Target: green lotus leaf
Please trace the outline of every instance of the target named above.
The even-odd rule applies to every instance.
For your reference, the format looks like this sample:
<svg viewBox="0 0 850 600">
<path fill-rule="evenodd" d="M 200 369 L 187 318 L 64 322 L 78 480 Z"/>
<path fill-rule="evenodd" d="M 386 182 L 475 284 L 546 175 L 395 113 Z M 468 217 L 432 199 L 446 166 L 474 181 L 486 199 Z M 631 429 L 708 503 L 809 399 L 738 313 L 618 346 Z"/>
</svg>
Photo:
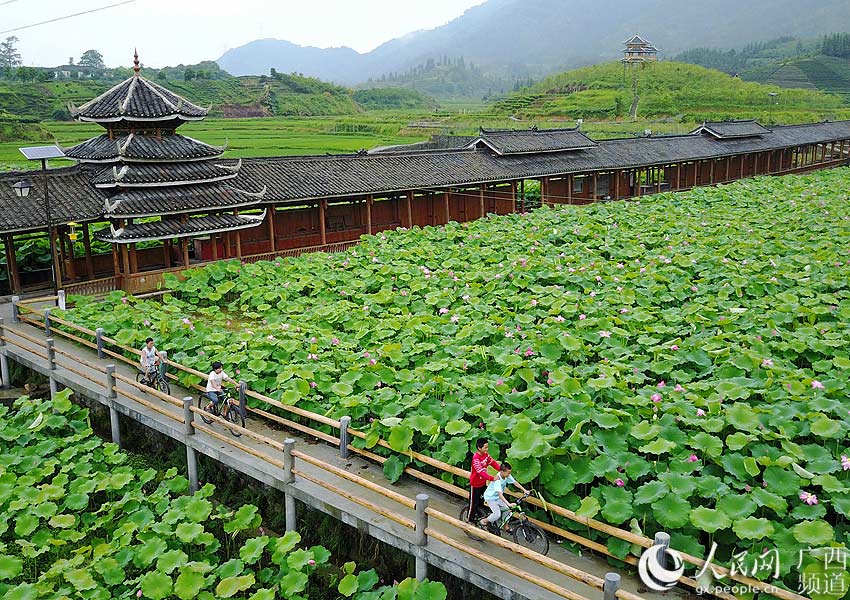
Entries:
<svg viewBox="0 0 850 600">
<path fill-rule="evenodd" d="M 215 588 L 215 595 L 222 598 L 230 598 L 241 592 L 246 590 L 255 584 L 255 576 L 250 573 L 246 575 L 235 577 L 229 577 L 221 580 Z"/>
<path fill-rule="evenodd" d="M 51 518 L 48 522 L 50 526 L 58 528 L 65 529 L 73 527 L 76 521 L 76 517 L 73 515 L 68 515 L 65 514 L 61 515 L 57 515 Z"/>
<path fill-rule="evenodd" d="M 840 421 L 830 419 L 822 417 L 811 424 L 811 433 L 820 437 L 829 438 L 838 437 L 841 433 L 843 429 Z"/>
<path fill-rule="evenodd" d="M 93 589 L 98 586 L 88 569 L 71 569 L 63 574 L 64 578 L 77 590 L 81 592 Z"/>
<path fill-rule="evenodd" d="M 346 383 L 342 382 L 336 382 L 331 387 L 331 391 L 338 396 L 343 397 L 347 397 L 351 395 L 354 390 L 352 386 Z"/>
<path fill-rule="evenodd" d="M 669 493 L 652 505 L 653 513 L 660 524 L 666 527 L 673 528 L 680 528 L 689 522 L 690 505 L 687 501 L 672 493 Z"/>
<path fill-rule="evenodd" d="M 272 589 L 263 588 L 258 590 L 253 594 L 249 597 L 249 600 L 275 600 L 276 596 L 275 591 Z"/>
<path fill-rule="evenodd" d="M 157 570 L 170 575 L 174 570 L 181 567 L 187 563 L 189 557 L 181 550 L 172 550 L 164 553 L 157 559 L 156 566 Z"/>
<path fill-rule="evenodd" d="M 791 528 L 794 538 L 799 542 L 806 545 L 814 547 L 826 545 L 833 541 L 834 537 L 834 532 L 832 526 L 828 523 L 822 520 L 816 520 L 814 521 L 808 521 L 798 524 Z"/>
<path fill-rule="evenodd" d="M 452 420 L 447 423 L 444 428 L 447 434 L 453 436 L 462 434 L 467 432 L 471 427 L 469 423 L 465 421 L 457 420 Z"/>
<path fill-rule="evenodd" d="M 401 477 L 406 467 L 406 463 L 397 456 L 391 456 L 384 462 L 383 469 L 385 475 L 390 482 L 393 483 L 397 482 Z"/>
<path fill-rule="evenodd" d="M 735 534 L 742 539 L 761 539 L 767 537 L 772 536 L 774 532 L 774 526 L 767 518 L 747 517 L 735 521 L 732 528 Z"/>
<path fill-rule="evenodd" d="M 200 535 L 204 533 L 204 527 L 197 523 L 180 523 L 175 530 L 175 534 L 179 540 L 185 543 L 195 543 Z"/>
<path fill-rule="evenodd" d="M 347 574 L 342 579 L 338 585 L 337 590 L 338 588 L 339 593 L 346 597 L 350 597 L 358 591 L 358 581 L 356 576 L 352 574 Z"/>
<path fill-rule="evenodd" d="M 185 508 L 185 516 L 191 521 L 198 523 L 203 523 L 208 519 L 212 511 L 212 503 L 204 499 L 193 497 L 187 504 Z"/>
<path fill-rule="evenodd" d="M 39 597 L 38 590 L 35 584 L 23 583 L 12 588 L 8 589 L 3 597 L 3 600 L 37 600 Z"/>
<path fill-rule="evenodd" d="M 392 449 L 397 452 L 408 452 L 413 441 L 413 431 L 411 428 L 404 425 L 395 425 L 391 430 L 387 441 Z"/>
<path fill-rule="evenodd" d="M 166 542 L 156 536 L 144 543 L 137 549 L 134 560 L 135 564 L 140 567 L 147 567 L 166 552 L 167 548 Z"/>
<path fill-rule="evenodd" d="M 653 454 L 658 455 L 668 453 L 677 447 L 676 443 L 667 439 L 659 438 L 648 444 L 638 448 L 639 452 L 646 454 Z"/>
<path fill-rule="evenodd" d="M 245 541 L 239 551 L 239 558 L 246 564 L 254 564 L 262 557 L 270 538 L 267 536 L 262 536 L 260 537 L 252 538 Z"/>
<path fill-rule="evenodd" d="M 598 499 L 592 496 L 587 496 L 581 500 L 580 507 L 574 512 L 581 517 L 592 518 L 598 514 L 601 507 Z"/>
<path fill-rule="evenodd" d="M 253 505 L 247 504 L 239 508 L 234 514 L 232 518 L 224 521 L 224 531 L 231 534 L 238 531 L 258 528 L 262 520 L 257 507 Z"/>
<path fill-rule="evenodd" d="M 717 502 L 717 509 L 725 514 L 732 520 L 737 520 L 750 515 L 756 511 L 757 505 L 755 501 L 749 497 L 744 495 L 731 494 L 723 497 Z"/>
<path fill-rule="evenodd" d="M 800 488 L 801 482 L 800 477 L 791 471 L 777 467 L 769 467 L 764 471 L 763 480 L 767 485 L 766 489 L 771 492 L 783 496 L 796 495 Z"/>
<path fill-rule="evenodd" d="M 17 577 L 22 573 L 23 567 L 23 561 L 17 557 L 6 555 L 0 555 L 0 579 L 4 580 L 9 579 L 13 579 Z"/>
<path fill-rule="evenodd" d="M 635 503 L 640 504 L 650 504 L 664 497 L 668 494 L 669 490 L 668 486 L 662 481 L 652 481 L 644 484 L 639 488 L 635 494 Z"/>
<path fill-rule="evenodd" d="M 245 570 L 245 565 L 241 560 L 233 558 L 223 563 L 217 568 L 217 574 L 220 578 L 224 579 L 237 576 Z"/>
<path fill-rule="evenodd" d="M 689 517 L 692 524 L 699 529 L 709 533 L 713 533 L 721 529 L 725 529 L 732 524 L 732 520 L 724 513 L 718 510 L 705 507 L 699 507 L 691 510 Z"/>
<path fill-rule="evenodd" d="M 511 431 L 513 438 L 513 442 L 508 449 L 507 454 L 510 459 L 520 459 L 532 457 L 543 458 L 549 454 L 551 447 L 548 442 L 540 432 L 537 426 L 528 420 L 520 420 Z"/>
<path fill-rule="evenodd" d="M 835 568 L 835 565 L 825 565 L 825 561 L 821 560 L 805 566 L 800 575 L 801 581 L 805 586 L 803 591 L 813 600 L 839 600 L 846 595 L 847 590 L 850 590 L 850 571 Z"/>
<path fill-rule="evenodd" d="M 725 409 L 726 417 L 730 423 L 736 428 L 743 431 L 750 431 L 757 430 L 760 424 L 758 417 L 754 410 L 748 405 L 741 403 L 735 403 Z M 728 395 L 726 396 L 733 399 L 742 396 L 736 395 L 737 396 Z M 722 381 L 721 386 L 728 383 Z"/>
</svg>

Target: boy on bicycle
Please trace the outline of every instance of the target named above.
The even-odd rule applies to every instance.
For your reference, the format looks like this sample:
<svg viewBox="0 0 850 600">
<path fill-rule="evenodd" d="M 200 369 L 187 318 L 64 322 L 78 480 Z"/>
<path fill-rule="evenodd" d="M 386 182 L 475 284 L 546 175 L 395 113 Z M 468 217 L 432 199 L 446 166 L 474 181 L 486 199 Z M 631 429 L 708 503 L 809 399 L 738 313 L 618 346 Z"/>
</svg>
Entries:
<svg viewBox="0 0 850 600">
<path fill-rule="evenodd" d="M 217 406 L 221 396 L 224 392 L 222 386 L 223 381 L 227 381 L 235 386 L 239 385 L 235 381 L 228 376 L 223 370 L 222 362 L 216 361 L 212 365 L 212 370 L 209 374 L 205 392 L 206 396 Z"/>
<path fill-rule="evenodd" d="M 155 375 L 152 373 L 159 365 L 162 361 L 162 356 L 155 346 L 153 338 L 148 337 L 140 351 L 140 367 L 146 378 L 152 381 L 156 379 Z"/>
<path fill-rule="evenodd" d="M 508 463 L 503 461 L 499 472 L 495 479 L 488 485 L 483 495 L 483 499 L 492 512 L 490 516 L 480 521 L 481 527 L 487 528 L 488 524 L 496 524 L 501 517 L 502 511 L 515 507 L 515 504 L 510 502 L 505 498 L 504 493 L 508 485 L 512 484 L 519 488 L 524 494 L 529 492 L 511 476 L 512 466 Z"/>
</svg>

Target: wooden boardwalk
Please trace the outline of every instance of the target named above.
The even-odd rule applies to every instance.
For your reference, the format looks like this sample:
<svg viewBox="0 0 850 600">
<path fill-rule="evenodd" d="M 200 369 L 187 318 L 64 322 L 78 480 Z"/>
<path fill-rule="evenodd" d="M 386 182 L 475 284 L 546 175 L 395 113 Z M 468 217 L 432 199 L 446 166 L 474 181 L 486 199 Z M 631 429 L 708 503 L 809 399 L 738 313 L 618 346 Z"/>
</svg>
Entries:
<svg viewBox="0 0 850 600">
<path fill-rule="evenodd" d="M 223 421 L 206 426 L 180 399 L 191 398 L 195 404 L 198 392 L 171 385 L 171 397 L 135 386 L 136 367 L 118 360 L 119 353 L 99 360 L 97 351 L 80 343 L 87 341 L 70 332 L 60 332 L 54 322 L 49 350 L 46 333 L 39 321 L 14 323 L 12 305 L 1 304 L 0 316 L 3 320 L 0 354 L 51 378 L 55 384 L 71 388 L 80 395 L 108 406 L 115 419 L 130 418 L 186 445 L 190 480 L 197 452 L 283 491 L 287 501 L 287 528 L 297 529 L 296 501 L 330 515 L 416 558 L 417 576 L 424 577 L 428 564 L 469 582 L 501 598 L 539 600 L 562 598 L 577 600 L 602 598 L 605 575 L 614 572 L 620 576 L 619 588 L 604 595 L 608 598 L 658 600 L 662 597 L 687 595 L 679 588 L 665 594 L 639 592 L 643 585 L 631 572 L 615 569 L 603 558 L 587 554 L 580 556 L 564 548 L 553 535 L 550 553 L 545 558 L 498 537 L 477 541 L 467 536 L 455 518 L 466 501 L 450 491 L 458 489 L 426 474 L 417 479 L 407 476 L 390 486 L 379 463 L 371 459 L 368 451 L 342 458 L 339 439 L 279 417 L 274 424 L 263 418 L 265 411 L 252 409 L 242 437 L 232 437 Z M 279 426 L 287 422 L 296 428 L 319 434 L 300 436 Z M 421 497 L 417 511 L 417 496 L 427 494 L 427 510 Z M 794 594 L 785 596 L 785 600 L 803 600 Z M 111 395 L 109 383 L 115 384 Z"/>
</svg>

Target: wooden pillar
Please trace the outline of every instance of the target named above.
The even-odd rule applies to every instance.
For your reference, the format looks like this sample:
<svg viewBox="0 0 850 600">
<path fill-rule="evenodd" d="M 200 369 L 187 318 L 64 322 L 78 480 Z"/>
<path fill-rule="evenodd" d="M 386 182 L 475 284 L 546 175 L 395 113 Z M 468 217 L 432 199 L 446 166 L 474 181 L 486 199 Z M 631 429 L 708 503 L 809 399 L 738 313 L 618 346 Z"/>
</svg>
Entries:
<svg viewBox="0 0 850 600">
<path fill-rule="evenodd" d="M 620 199 L 620 186 L 621 174 L 621 170 L 617 170 L 615 173 L 615 193 L 614 197 L 616 201 Z"/>
<path fill-rule="evenodd" d="M 318 209 L 319 214 L 320 236 L 321 244 L 326 246 L 327 242 L 326 219 L 327 204 L 327 200 L 319 200 Z"/>
<path fill-rule="evenodd" d="M 642 197 L 642 184 L 641 180 L 642 176 L 642 169 L 635 169 L 635 184 L 637 191 L 637 196 L 638 198 Z"/>
<path fill-rule="evenodd" d="M 653 174 L 656 193 L 661 193 L 661 183 L 663 168 L 661 167 L 653 167 Z"/>
<path fill-rule="evenodd" d="M 739 176 L 741 179 L 745 177 L 745 165 L 746 155 L 742 155 L 741 158 L 741 164 L 740 166 L 741 168 Z"/>
<path fill-rule="evenodd" d="M 165 269 L 171 268 L 171 239 L 167 239 L 163 241 L 163 263 Z M 215 236 L 211 234 L 211 243 L 215 246 Z"/>
<path fill-rule="evenodd" d="M 88 223 L 83 223 L 83 240 L 85 256 L 86 272 L 87 278 L 90 280 L 94 279 L 94 271 L 91 244 L 90 231 Z"/>
<path fill-rule="evenodd" d="M 517 182 L 512 180 L 511 185 L 511 213 L 516 213 L 517 209 Z"/>
<path fill-rule="evenodd" d="M 771 160 L 773 152 L 769 151 L 767 153 L 766 172 L 768 175 L 771 174 Z"/>
<path fill-rule="evenodd" d="M 520 181 L 520 209 L 522 213 L 526 213 L 526 209 L 525 186 L 525 180 L 524 179 Z"/>
<path fill-rule="evenodd" d="M 406 199 L 406 209 L 408 222 L 407 225 L 408 229 L 413 227 L 412 206 L 414 199 L 414 192 L 412 191 L 408 191 Z"/>
<path fill-rule="evenodd" d="M 784 147 L 781 151 L 780 156 L 780 162 L 779 167 L 776 172 L 783 172 L 785 169 L 786 150 Z"/>
<path fill-rule="evenodd" d="M 372 235 L 372 212 L 373 196 L 368 194 L 366 201 L 367 228 L 367 234 Z"/>
<path fill-rule="evenodd" d="M 479 218 L 485 217 L 485 202 L 486 184 L 481 184 L 479 191 Z"/>
<path fill-rule="evenodd" d="M 132 243 L 129 247 L 130 268 L 132 273 L 138 273 L 139 271 L 137 253 L 136 244 Z"/>
<path fill-rule="evenodd" d="M 181 238 L 182 256 L 182 260 L 184 268 L 188 268 L 190 266 L 189 251 L 189 247 L 188 238 Z"/>
<path fill-rule="evenodd" d="M 729 181 L 730 177 L 730 171 L 731 157 L 726 156 L 725 173 L 725 177 L 724 181 Z"/>
<path fill-rule="evenodd" d="M 594 172 L 592 179 L 592 194 L 594 203 L 598 199 L 598 173 Z"/>
<path fill-rule="evenodd" d="M 677 163 L 676 166 L 675 190 L 679 190 L 681 187 L 681 163 Z"/>
<path fill-rule="evenodd" d="M 267 208 L 268 222 L 269 244 L 270 252 L 276 252 L 276 245 L 275 240 L 276 236 L 275 231 L 275 218 L 276 214 L 275 205 L 273 204 Z"/>
<path fill-rule="evenodd" d="M 541 206 L 545 206 L 548 205 L 548 178 L 545 177 L 541 179 Z"/>
<path fill-rule="evenodd" d="M 447 223 L 451 220 L 450 209 L 450 191 L 445 191 L 443 194 L 444 203 L 445 223 Z"/>
<path fill-rule="evenodd" d="M 122 260 L 122 264 L 123 274 L 125 278 L 131 274 L 129 257 L 127 244 L 120 244 L 120 248 Z M 127 222 L 122 220 L 120 223 L 120 227 L 124 228 Z"/>
<path fill-rule="evenodd" d="M 754 158 L 754 175 L 759 175 L 759 159 L 760 153 L 755 153 Z"/>
<path fill-rule="evenodd" d="M 121 274 L 120 261 L 119 256 L 119 252 L 117 244 L 113 243 L 112 245 L 113 265 L 114 271 L 114 275 L 117 276 Z"/>
<path fill-rule="evenodd" d="M 567 179 L 567 203 L 571 205 L 572 204 L 574 185 L 574 175 L 570 174 Z"/>
<path fill-rule="evenodd" d="M 11 293 L 17 296 L 20 292 L 20 281 L 14 245 L 14 238 L 12 235 L 4 236 L 4 243 L 6 256 L 7 272 Z"/>
<path fill-rule="evenodd" d="M 241 261 L 242 256 L 241 239 L 241 230 L 236 230 L 235 233 L 236 257 Z M 239 211 L 234 209 L 234 216 L 239 216 Z"/>
<path fill-rule="evenodd" d="M 711 161 L 710 170 L 710 183 L 712 186 L 715 182 L 715 173 L 716 159 L 712 159 Z"/>
<path fill-rule="evenodd" d="M 68 277 L 72 282 L 76 280 L 76 271 L 75 260 L 74 245 L 67 234 L 63 236 L 67 245 L 67 250 L 66 254 L 68 263 Z"/>
</svg>

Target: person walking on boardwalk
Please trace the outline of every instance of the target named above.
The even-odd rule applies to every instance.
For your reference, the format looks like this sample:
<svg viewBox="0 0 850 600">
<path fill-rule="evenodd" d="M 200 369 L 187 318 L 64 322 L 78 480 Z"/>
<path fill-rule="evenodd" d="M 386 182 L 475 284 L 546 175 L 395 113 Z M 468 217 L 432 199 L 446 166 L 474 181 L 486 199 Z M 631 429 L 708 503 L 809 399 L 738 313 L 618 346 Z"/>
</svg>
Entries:
<svg viewBox="0 0 850 600">
<path fill-rule="evenodd" d="M 470 474 L 470 500 L 468 520 L 473 523 L 482 505 L 482 498 L 487 484 L 496 478 L 488 473 L 488 468 L 493 467 L 496 471 L 500 470 L 500 465 L 488 454 L 489 448 L 488 438 L 479 438 L 476 443 L 477 451 L 472 455 Z"/>
</svg>

